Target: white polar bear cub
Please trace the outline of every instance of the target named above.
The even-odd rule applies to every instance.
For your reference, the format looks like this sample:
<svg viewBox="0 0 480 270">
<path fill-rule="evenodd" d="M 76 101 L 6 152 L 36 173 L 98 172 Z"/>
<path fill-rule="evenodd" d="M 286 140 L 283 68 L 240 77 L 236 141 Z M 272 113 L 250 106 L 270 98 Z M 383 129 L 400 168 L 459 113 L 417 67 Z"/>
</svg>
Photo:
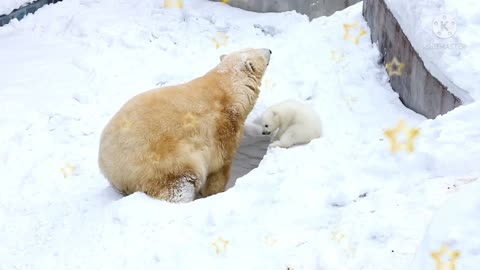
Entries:
<svg viewBox="0 0 480 270">
<path fill-rule="evenodd" d="M 322 132 L 320 118 L 316 112 L 309 106 L 293 100 L 286 100 L 270 107 L 263 113 L 261 117 L 262 135 L 271 135 L 278 129 L 276 133 L 272 138 L 272 142 L 268 147 L 277 147 L 288 148 L 294 145 L 309 143 L 312 140 L 320 137 Z"/>
</svg>

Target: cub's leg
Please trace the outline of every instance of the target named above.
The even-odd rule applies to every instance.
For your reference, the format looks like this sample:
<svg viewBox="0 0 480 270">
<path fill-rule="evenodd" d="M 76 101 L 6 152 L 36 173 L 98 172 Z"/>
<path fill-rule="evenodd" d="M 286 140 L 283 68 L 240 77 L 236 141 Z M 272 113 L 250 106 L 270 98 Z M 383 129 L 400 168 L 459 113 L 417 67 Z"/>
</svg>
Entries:
<svg viewBox="0 0 480 270">
<path fill-rule="evenodd" d="M 275 147 L 288 148 L 296 144 L 300 143 L 304 143 L 304 141 L 301 137 L 299 133 L 303 132 L 299 126 L 294 125 L 290 127 L 280 136 L 279 140 L 275 141 L 268 146 L 273 147 Z"/>
<path fill-rule="evenodd" d="M 276 133 L 271 139 L 271 143 L 272 142 L 279 140 L 281 136 L 285 133 L 286 129 L 286 127 L 282 126 L 281 126 Z"/>
<path fill-rule="evenodd" d="M 225 188 L 227 183 L 230 176 L 230 173 L 231 163 L 229 163 L 225 165 L 220 170 L 214 173 L 211 173 L 207 178 L 206 182 L 204 186 L 201 190 L 200 192 L 202 196 L 206 197 L 212 195 L 225 191 Z"/>
</svg>

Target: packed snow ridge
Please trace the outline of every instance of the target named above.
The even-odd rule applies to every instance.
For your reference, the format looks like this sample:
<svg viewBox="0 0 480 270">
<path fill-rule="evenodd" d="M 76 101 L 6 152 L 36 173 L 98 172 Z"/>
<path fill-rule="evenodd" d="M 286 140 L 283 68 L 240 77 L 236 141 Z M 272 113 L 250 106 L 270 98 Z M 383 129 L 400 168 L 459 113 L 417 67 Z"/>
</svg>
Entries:
<svg viewBox="0 0 480 270">
<path fill-rule="evenodd" d="M 3 15 L 9 14 L 10 13 L 14 10 L 24 6 L 32 2 L 34 2 L 34 0 L 2 0 L 0 3 L 0 16 Z"/>
<path fill-rule="evenodd" d="M 361 14 L 361 3 L 330 16 L 312 20 L 294 12 L 258 14 L 203 0 L 187 0 L 183 9 L 164 9 L 162 1 L 112 1 L 71 0 L 44 7 L 34 14 L 0 28 L 0 58 L 5 64 L 0 67 L 1 96 L 0 173 L 3 185 L 0 191 L 0 269 L 263 269 L 305 269 L 424 270 L 445 269 L 476 270 L 480 257 L 479 227 L 480 191 L 478 158 L 480 151 L 480 102 L 475 100 L 431 121 L 403 106 L 390 86 L 385 68 L 379 64 L 379 51 L 369 38 L 370 32 Z M 220 55 L 247 47 L 272 49 L 273 53 L 257 104 L 247 120 L 248 140 L 244 140 L 244 153 L 235 185 L 225 192 L 186 204 L 170 204 L 139 193 L 124 197 L 115 192 L 98 170 L 97 157 L 100 132 L 114 113 L 132 96 L 157 86 L 178 84 L 202 75 L 218 63 Z M 287 149 L 265 148 L 267 141 L 252 128 L 256 119 L 267 107 L 287 99 L 293 99 L 311 105 L 321 117 L 324 135 L 308 144 Z M 439 68 L 453 80 L 463 77 L 465 90 L 475 89 L 469 83 L 480 70 L 473 59 L 480 42 L 471 32 L 465 0 L 453 3 L 444 1 L 459 11 L 456 20 L 466 27 L 458 37 L 469 41 L 460 57 L 441 57 Z M 420 129 L 411 153 L 404 150 L 393 152 L 384 131 L 395 127 L 403 119 L 407 127 Z M 344 25 L 358 22 L 358 28 L 368 31 L 357 43 L 344 39 Z M 426 0 L 423 5 L 411 5 L 415 10 L 398 9 L 402 16 L 427 12 Z M 212 40 L 224 34 L 229 38 L 219 46 Z M 247 173 L 257 163 L 244 157 L 250 154 L 257 157 L 258 167 Z M 406 136 L 402 132 L 397 139 L 402 144 Z M 450 51 L 437 52 L 443 55 L 451 55 Z"/>
<path fill-rule="evenodd" d="M 480 58 L 480 41 L 479 37 L 480 23 L 478 16 L 480 12 L 480 5 L 474 0 L 423 0 L 413 1 L 385 0 L 403 29 L 424 62 L 429 71 L 447 86 L 451 92 L 461 99 L 464 104 L 480 99 L 480 91 L 478 85 Z"/>
</svg>

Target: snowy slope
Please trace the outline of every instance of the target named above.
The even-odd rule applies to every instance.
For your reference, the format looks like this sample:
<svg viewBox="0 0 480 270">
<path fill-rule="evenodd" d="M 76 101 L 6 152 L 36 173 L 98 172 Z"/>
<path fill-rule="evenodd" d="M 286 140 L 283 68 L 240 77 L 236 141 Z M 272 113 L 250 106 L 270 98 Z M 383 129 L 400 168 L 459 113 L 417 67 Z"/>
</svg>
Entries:
<svg viewBox="0 0 480 270">
<path fill-rule="evenodd" d="M 480 183 L 473 184 L 467 189 L 461 191 L 450 199 L 445 202 L 435 215 L 422 242 L 420 250 L 417 255 L 413 265 L 413 270 L 434 269 L 437 263 L 436 260 L 444 256 L 448 259 L 443 261 L 443 264 L 446 269 L 452 269 L 451 267 L 454 262 L 457 269 L 478 269 L 480 249 L 480 238 L 478 234 L 478 229 L 480 225 L 480 196 Z"/>
<path fill-rule="evenodd" d="M 10 64 L 0 66 L 0 127 L 0 171 L 3 187 L 0 192 L 0 269 L 262 269 L 325 269 L 406 270 L 419 260 L 431 264 L 429 253 L 437 249 L 436 245 L 449 240 L 439 229 L 425 234 L 432 217 L 446 200 L 460 190 L 468 190 L 479 177 L 480 102 L 476 102 L 431 121 L 405 108 L 391 89 L 384 68 L 378 64 L 379 53 L 366 34 L 357 45 L 344 38 L 343 24 L 359 21 L 366 28 L 359 4 L 329 17 L 308 21 L 307 17 L 291 12 L 276 14 L 257 14 L 202 0 L 189 0 L 184 10 L 164 9 L 160 1 L 70 0 L 43 8 L 32 16 L 0 28 L 0 57 Z M 325 136 L 306 145 L 287 149 L 269 149 L 258 167 L 238 180 L 234 187 L 223 193 L 187 204 L 175 205 L 152 199 L 140 193 L 123 198 L 114 192 L 99 172 L 96 162 L 100 132 L 110 118 L 127 99 L 138 93 L 160 85 L 176 84 L 203 74 L 218 63 L 220 54 L 246 47 L 268 47 L 274 52 L 263 83 L 261 96 L 247 123 L 250 128 L 256 117 L 268 106 L 287 98 L 302 100 L 313 105 L 322 117 Z M 392 153 L 384 131 L 395 126 L 400 119 L 421 130 L 413 153 Z M 462 251 L 461 259 L 479 261 L 479 252 Z M 222 39 L 217 32 L 225 32 L 229 39 L 217 50 L 212 38 Z M 455 199 L 458 204 L 468 203 L 469 197 Z M 469 241 L 464 234 L 455 241 Z M 229 241 L 225 249 L 219 238 Z M 69 165 L 74 166 L 73 175 L 68 172 Z M 467 214 L 463 220 L 475 219 Z"/>
<path fill-rule="evenodd" d="M 0 1 L 0 15 L 8 14 L 14 10 L 27 4 L 36 1 L 34 0 L 4 0 Z"/>
<path fill-rule="evenodd" d="M 480 6 L 476 0 L 417 0 L 413 1 L 395 0 L 386 1 L 414 47 L 424 61 L 427 68 L 448 87 L 450 91 L 456 95 L 465 103 L 469 103 L 475 100 L 480 100 L 480 89 L 478 85 L 480 74 L 480 32 Z M 436 18 L 447 15 L 451 18 L 444 21 L 449 22 L 453 21 L 455 27 L 451 28 L 453 35 L 435 35 L 433 24 Z"/>
</svg>

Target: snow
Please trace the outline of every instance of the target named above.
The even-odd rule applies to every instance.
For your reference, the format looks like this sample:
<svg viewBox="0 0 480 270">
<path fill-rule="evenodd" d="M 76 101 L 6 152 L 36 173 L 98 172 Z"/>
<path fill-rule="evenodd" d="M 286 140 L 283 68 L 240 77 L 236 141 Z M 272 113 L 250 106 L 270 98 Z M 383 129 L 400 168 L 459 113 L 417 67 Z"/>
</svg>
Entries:
<svg viewBox="0 0 480 270">
<path fill-rule="evenodd" d="M 361 15 L 361 4 L 313 21 L 294 12 L 257 14 L 202 0 L 189 0 L 183 10 L 163 9 L 161 1 L 71 0 L 48 6 L 19 22 L 15 20 L 0 29 L 0 59 L 9 64 L 0 66 L 1 93 L 0 174 L 3 178 L 0 193 L 0 269 L 288 269 L 356 269 L 373 270 L 434 269 L 431 254 L 445 244 L 460 252 L 458 270 L 474 270 L 473 262 L 480 260 L 478 249 L 478 190 L 480 139 L 480 102 L 473 102 L 431 121 L 405 108 L 390 87 L 385 69 L 378 64 L 380 57 L 378 50 L 370 41 L 368 28 Z M 247 120 L 248 142 L 242 151 L 263 153 L 266 140 L 255 133 L 255 119 L 269 106 L 286 99 L 295 99 L 312 105 L 321 117 L 325 136 L 306 145 L 285 149 L 268 149 L 258 167 L 238 179 L 233 187 L 223 193 L 186 204 L 169 204 L 138 193 L 124 197 L 114 191 L 98 170 L 97 157 L 100 132 L 113 114 L 132 96 L 157 86 L 177 84 L 202 75 L 218 63 L 220 55 L 247 47 L 270 48 L 273 52 L 256 107 Z M 395 127 L 402 118 L 411 127 L 420 129 L 413 154 L 403 151 L 392 153 L 384 131 Z M 344 38 L 343 24 L 357 22 L 368 32 L 357 45 Z M 228 41 L 217 49 L 213 40 L 220 32 L 228 35 Z M 332 60 L 332 50 L 343 56 Z"/>
<path fill-rule="evenodd" d="M 414 47 L 424 61 L 427 68 L 454 94 L 462 100 L 465 104 L 480 99 L 480 89 L 477 84 L 480 76 L 480 38 L 478 34 L 480 30 L 480 6 L 476 0 L 418 0 L 414 1 L 394 0 L 385 0 Z M 456 24 L 456 31 L 452 32 L 453 36 L 440 38 L 433 31 L 433 23 L 436 18 L 443 15 L 450 16 Z"/>
<path fill-rule="evenodd" d="M 0 3 L 0 15 L 3 15 L 11 13 L 12 11 L 16 9 L 32 2 L 34 2 L 34 0 L 2 0 Z"/>
<path fill-rule="evenodd" d="M 434 253 L 440 252 L 442 254 L 449 260 L 453 261 L 455 257 L 454 252 L 458 252 L 457 269 L 477 269 L 480 255 L 480 239 L 478 236 L 478 229 L 480 225 L 480 219 L 471 217 L 478 217 L 480 213 L 480 183 L 473 183 L 469 189 L 461 190 L 450 199 L 445 202 L 435 215 L 423 240 L 420 251 L 414 262 L 412 269 L 416 270 L 429 269 L 434 269 L 436 264 L 434 260 L 427 259 Z M 464 179 L 463 184 L 473 181 L 471 179 Z M 442 246 L 445 246 L 447 252 L 442 253 Z M 442 261 L 448 267 L 448 261 Z M 438 241 L 441 239 L 445 242 Z"/>
</svg>

